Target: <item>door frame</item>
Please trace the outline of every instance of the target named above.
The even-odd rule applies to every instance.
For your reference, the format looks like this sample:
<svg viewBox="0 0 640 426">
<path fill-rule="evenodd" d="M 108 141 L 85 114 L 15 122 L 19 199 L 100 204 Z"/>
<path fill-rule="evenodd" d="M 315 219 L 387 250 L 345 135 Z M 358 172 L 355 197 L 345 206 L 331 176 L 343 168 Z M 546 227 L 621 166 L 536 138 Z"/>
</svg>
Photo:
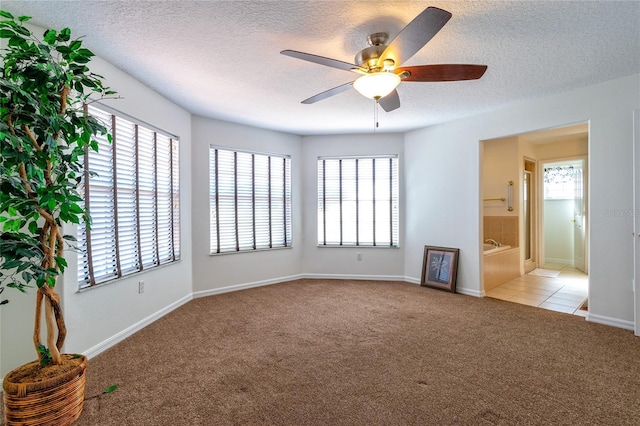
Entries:
<svg viewBox="0 0 640 426">
<path fill-rule="evenodd" d="M 541 264 L 539 256 L 540 236 L 540 228 L 541 222 L 539 218 L 540 193 L 541 187 L 539 183 L 540 169 L 540 161 L 528 156 L 523 156 L 521 176 L 522 181 L 520 186 L 522 193 L 521 199 L 523 204 L 521 208 L 523 220 L 522 227 L 523 231 L 521 234 L 523 241 L 522 246 L 526 240 L 526 225 L 524 222 L 524 175 L 527 170 L 526 164 L 529 163 L 533 165 L 533 170 L 529 171 L 531 175 L 531 182 L 529 183 L 531 187 L 531 198 L 529 201 L 530 205 L 531 245 L 531 256 L 530 260 L 526 260 L 526 249 L 523 245 L 522 254 L 522 260 L 524 273 L 527 273 L 538 267 Z"/>
<path fill-rule="evenodd" d="M 582 156 L 561 157 L 538 160 L 537 184 L 539 189 L 537 192 L 537 209 L 538 227 L 537 238 L 538 242 L 537 253 L 537 261 L 540 268 L 545 262 L 545 252 L 544 248 L 545 244 L 544 233 L 545 228 L 544 223 L 544 170 L 545 164 L 567 162 L 578 160 L 582 160 L 583 168 L 584 206 L 584 225 L 585 239 L 584 246 L 585 268 L 584 273 L 588 275 L 589 255 L 589 212 L 588 208 L 589 194 L 589 180 L 588 155 L 580 155 Z"/>
<path fill-rule="evenodd" d="M 634 334 L 640 337 L 640 110 L 637 109 L 633 111 L 633 172 L 634 176 L 633 187 L 633 205 L 634 209 L 633 232 L 634 270 L 633 280 L 634 300 Z"/>
</svg>

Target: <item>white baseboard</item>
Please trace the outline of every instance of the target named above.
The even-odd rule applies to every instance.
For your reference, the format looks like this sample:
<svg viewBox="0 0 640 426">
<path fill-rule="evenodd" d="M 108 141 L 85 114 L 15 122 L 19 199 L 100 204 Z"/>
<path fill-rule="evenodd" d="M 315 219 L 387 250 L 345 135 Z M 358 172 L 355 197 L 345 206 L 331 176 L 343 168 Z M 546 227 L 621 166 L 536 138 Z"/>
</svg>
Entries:
<svg viewBox="0 0 640 426">
<path fill-rule="evenodd" d="M 480 298 L 485 296 L 485 292 L 483 291 L 475 290 L 462 287 L 457 287 L 456 289 L 456 293 L 458 293 L 470 296 L 476 297 L 480 297 Z"/>
<path fill-rule="evenodd" d="M 404 280 L 405 281 L 411 283 L 418 284 L 418 286 L 421 282 L 422 281 L 418 278 L 410 277 L 406 277 L 405 275 Z"/>
<path fill-rule="evenodd" d="M 574 259 L 569 259 L 551 258 L 545 258 L 545 263 L 552 263 L 565 264 L 570 266 L 574 266 Z"/>
<path fill-rule="evenodd" d="M 303 274 L 302 278 L 311 279 L 329 279 L 352 280 L 361 280 L 384 281 L 406 281 L 406 277 L 402 276 L 388 275 L 367 275 L 345 274 Z"/>
<path fill-rule="evenodd" d="M 635 325 L 633 321 L 624 320 L 590 313 L 587 313 L 586 320 L 592 322 L 611 326 L 629 330 L 634 331 Z"/>
<path fill-rule="evenodd" d="M 89 359 L 96 356 L 119 343 L 157 320 L 167 314 L 185 304 L 193 299 L 192 294 L 189 294 L 141 320 L 120 332 L 83 352 Z"/>
<path fill-rule="evenodd" d="M 302 274 L 297 274 L 299 275 L 295 275 L 284 277 L 247 283 L 228 286 L 212 289 L 194 292 L 193 295 L 193 299 L 197 298 L 210 296 L 229 292 L 242 290 L 257 287 L 275 284 L 305 278 L 307 277 Z"/>
<path fill-rule="evenodd" d="M 457 287 L 456 289 L 456 293 L 467 295 L 475 297 L 482 297 L 486 296 L 484 291 L 473 290 L 461 287 Z M 404 277 L 404 281 L 420 285 L 421 281 L 420 279 L 411 277 Z"/>
<path fill-rule="evenodd" d="M 228 286 L 208 290 L 198 291 L 193 293 L 193 298 L 197 298 L 204 297 L 252 288 L 257 287 L 281 283 L 301 279 L 317 279 L 366 280 L 389 281 L 405 281 L 405 277 L 401 276 L 358 275 L 336 274 L 299 274 L 290 276 L 278 278 Z"/>
</svg>

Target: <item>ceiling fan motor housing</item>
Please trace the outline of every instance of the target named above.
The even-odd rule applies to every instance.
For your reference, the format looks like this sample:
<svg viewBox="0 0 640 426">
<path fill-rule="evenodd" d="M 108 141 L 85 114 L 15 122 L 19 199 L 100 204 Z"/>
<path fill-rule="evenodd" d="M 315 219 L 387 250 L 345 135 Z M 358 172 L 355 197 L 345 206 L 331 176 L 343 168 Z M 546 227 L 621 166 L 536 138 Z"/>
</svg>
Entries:
<svg viewBox="0 0 640 426">
<path fill-rule="evenodd" d="M 379 71 L 381 68 L 378 63 L 378 59 L 387 47 L 386 43 L 387 43 L 389 35 L 385 32 L 373 33 L 366 38 L 370 46 L 357 53 L 354 60 L 356 64 L 371 71 Z"/>
</svg>

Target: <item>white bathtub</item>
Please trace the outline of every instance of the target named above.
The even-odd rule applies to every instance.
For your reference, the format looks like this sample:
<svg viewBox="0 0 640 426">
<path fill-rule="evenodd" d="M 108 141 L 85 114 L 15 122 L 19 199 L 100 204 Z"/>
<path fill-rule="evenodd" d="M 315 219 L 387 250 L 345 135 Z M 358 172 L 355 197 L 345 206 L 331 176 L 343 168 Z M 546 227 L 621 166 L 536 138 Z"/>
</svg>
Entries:
<svg viewBox="0 0 640 426">
<path fill-rule="evenodd" d="M 507 245 L 496 247 L 490 244 L 483 245 L 483 259 L 484 291 L 487 292 L 502 284 L 520 276 L 520 252 L 519 247 L 514 247 Z"/>
<path fill-rule="evenodd" d="M 511 249 L 511 245 L 505 245 L 497 247 L 492 244 L 484 244 L 483 247 L 483 254 L 490 254 L 499 252 Z"/>
</svg>

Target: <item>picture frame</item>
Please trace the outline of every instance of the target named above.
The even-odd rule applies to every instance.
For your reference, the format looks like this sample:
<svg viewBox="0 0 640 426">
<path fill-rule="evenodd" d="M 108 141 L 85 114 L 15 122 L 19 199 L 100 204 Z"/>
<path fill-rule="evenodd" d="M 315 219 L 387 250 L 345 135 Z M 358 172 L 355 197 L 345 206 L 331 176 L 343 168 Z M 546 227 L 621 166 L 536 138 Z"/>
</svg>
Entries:
<svg viewBox="0 0 640 426">
<path fill-rule="evenodd" d="M 422 286 L 434 288 L 455 293 L 459 252 L 459 248 L 451 248 L 425 245 L 424 252 L 422 275 L 420 285 Z"/>
</svg>

